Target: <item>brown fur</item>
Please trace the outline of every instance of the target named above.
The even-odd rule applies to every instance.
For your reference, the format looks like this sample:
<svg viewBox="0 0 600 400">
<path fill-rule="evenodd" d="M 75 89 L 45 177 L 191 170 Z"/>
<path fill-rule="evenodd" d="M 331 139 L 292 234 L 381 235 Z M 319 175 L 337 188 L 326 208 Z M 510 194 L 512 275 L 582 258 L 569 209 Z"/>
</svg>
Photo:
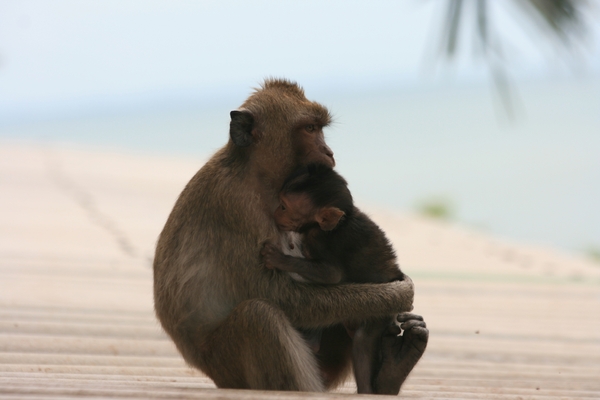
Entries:
<svg viewBox="0 0 600 400">
<path fill-rule="evenodd" d="M 321 365 L 295 328 L 327 328 L 324 337 L 336 336 L 342 321 L 387 315 L 412 309 L 413 289 L 411 281 L 382 284 L 346 284 L 328 287 L 298 283 L 286 273 L 265 268 L 259 255 L 263 242 L 276 240 L 280 236 L 272 216 L 278 204 L 278 192 L 286 176 L 302 164 L 317 163 L 334 166 L 333 157 L 323 138 L 322 128 L 329 123 L 329 114 L 324 107 L 305 98 L 304 93 L 296 84 L 283 80 L 267 80 L 262 87 L 254 92 L 232 116 L 229 142 L 210 159 L 191 180 L 180 195 L 158 240 L 154 263 L 154 297 L 157 317 L 187 362 L 205 372 L 219 387 L 282 390 L 320 391 L 339 383 L 348 371 L 348 352 L 341 349 L 325 348 L 329 356 Z"/>
<path fill-rule="evenodd" d="M 336 284 L 342 282 L 381 283 L 404 279 L 404 275 L 398 266 L 394 250 L 383 232 L 370 218 L 355 207 L 346 181 L 333 169 L 320 165 L 310 165 L 294 172 L 286 181 L 280 193 L 280 205 L 274 213 L 274 219 L 281 230 L 302 233 L 301 250 L 303 258 L 284 254 L 276 245 L 266 243 L 262 251 L 266 266 L 299 275 L 304 281 L 327 284 Z M 353 334 L 352 361 L 358 393 L 375 393 L 375 391 L 396 394 L 426 347 L 428 336 L 426 326 L 421 317 L 415 315 L 411 342 L 404 347 L 413 349 L 398 359 L 380 356 L 384 335 L 394 336 L 396 315 L 386 317 L 353 322 L 347 325 Z M 321 331 L 313 330 L 305 333 L 311 344 L 317 349 Z M 387 380 L 375 379 L 382 368 L 386 370 Z M 383 360 L 392 363 L 383 368 Z M 396 341 L 406 341 L 406 338 L 397 338 Z"/>
</svg>

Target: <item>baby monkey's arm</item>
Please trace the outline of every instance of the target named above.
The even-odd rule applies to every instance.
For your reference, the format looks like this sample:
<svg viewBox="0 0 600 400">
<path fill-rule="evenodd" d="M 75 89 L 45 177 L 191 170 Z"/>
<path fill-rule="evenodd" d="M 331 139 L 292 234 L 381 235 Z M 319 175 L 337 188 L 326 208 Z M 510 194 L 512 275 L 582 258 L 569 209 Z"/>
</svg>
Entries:
<svg viewBox="0 0 600 400">
<path fill-rule="evenodd" d="M 288 272 L 297 273 L 305 279 L 314 283 L 331 284 L 335 284 L 340 282 L 342 278 L 342 270 L 338 266 L 320 261 L 286 255 L 276 246 L 270 243 L 265 243 L 261 252 L 266 267 L 270 269 L 276 269 Z"/>
</svg>

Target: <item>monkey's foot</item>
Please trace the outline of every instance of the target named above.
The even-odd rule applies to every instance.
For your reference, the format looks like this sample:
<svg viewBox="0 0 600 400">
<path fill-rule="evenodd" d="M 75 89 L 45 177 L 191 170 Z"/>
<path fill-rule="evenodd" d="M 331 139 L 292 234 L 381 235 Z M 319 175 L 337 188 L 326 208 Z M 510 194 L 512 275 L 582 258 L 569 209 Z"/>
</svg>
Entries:
<svg viewBox="0 0 600 400">
<path fill-rule="evenodd" d="M 418 354 L 419 359 L 425 350 L 427 345 L 429 332 L 424 321 L 422 316 L 410 313 L 400 313 L 397 318 L 397 321 L 401 323 L 400 327 L 403 331 L 402 336 L 396 338 L 403 338 L 403 342 L 401 351 L 403 355 L 406 355 L 414 353 Z"/>
<path fill-rule="evenodd" d="M 374 380 L 374 388 L 376 393 L 398 395 L 400 387 L 425 351 L 427 345 L 429 332 L 422 317 L 418 315 L 410 313 L 400 313 L 397 318 L 400 323 L 400 328 L 394 325 L 384 335 L 382 339 L 381 350 L 381 367 L 377 375 Z M 403 332 L 401 336 L 399 334 L 401 328 Z"/>
</svg>

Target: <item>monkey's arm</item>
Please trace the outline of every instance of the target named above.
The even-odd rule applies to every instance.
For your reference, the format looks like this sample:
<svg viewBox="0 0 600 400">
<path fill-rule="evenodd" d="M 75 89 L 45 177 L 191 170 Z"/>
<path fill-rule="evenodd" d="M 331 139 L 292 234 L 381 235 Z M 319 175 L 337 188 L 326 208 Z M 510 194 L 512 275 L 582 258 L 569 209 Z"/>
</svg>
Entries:
<svg viewBox="0 0 600 400">
<path fill-rule="evenodd" d="M 284 271 L 296 273 L 300 275 L 304 278 L 314 283 L 331 284 L 335 284 L 340 282 L 342 278 L 342 270 L 340 266 L 335 265 L 320 261 L 286 255 L 282 253 L 280 249 L 270 243 L 265 243 L 261 253 L 266 267 L 270 269 L 276 269 Z"/>
<path fill-rule="evenodd" d="M 287 275 L 263 267 L 262 272 L 265 276 L 264 282 L 267 286 L 259 286 L 260 290 L 255 296 L 266 298 L 279 306 L 286 314 L 294 326 L 302 328 L 317 328 L 350 321 L 363 321 L 370 318 L 389 316 L 402 312 L 411 311 L 413 307 L 414 287 L 411 279 L 405 275 L 403 280 L 389 283 L 346 283 L 331 285 L 319 285 L 297 282 Z"/>
<path fill-rule="evenodd" d="M 374 317 L 382 317 L 412 310 L 414 291 L 412 280 L 407 276 L 401 281 L 396 281 L 389 283 L 346 283 L 334 285 L 318 285 L 297 282 L 281 273 L 274 274 L 265 268 L 265 273 L 271 273 L 267 297 L 281 308 L 286 314 L 294 326 L 305 328 L 316 328 L 351 321 L 361 321 Z"/>
</svg>

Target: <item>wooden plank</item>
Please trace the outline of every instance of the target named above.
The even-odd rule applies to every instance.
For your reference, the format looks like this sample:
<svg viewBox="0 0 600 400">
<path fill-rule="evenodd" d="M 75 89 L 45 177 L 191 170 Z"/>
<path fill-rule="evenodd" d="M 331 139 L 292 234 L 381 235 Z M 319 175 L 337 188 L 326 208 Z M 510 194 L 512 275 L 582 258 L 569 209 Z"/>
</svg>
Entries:
<svg viewBox="0 0 600 400">
<path fill-rule="evenodd" d="M 194 162 L 59 149 L 51 156 L 60 161 L 62 177 L 70 182 L 68 191 L 48 177 L 48 152 L 28 146 L 0 145 L 0 175 L 0 194 L 0 217 L 0 399 L 69 399 L 77 397 L 128 399 L 326 399 L 344 397 L 356 390 L 352 380 L 331 394 L 217 390 L 210 379 L 186 365 L 154 317 L 152 298 L 152 278 L 149 260 L 156 237 L 178 193 L 198 165 Z M 372 214 L 393 240 L 404 269 L 416 283 L 415 311 L 424 315 L 431 333 L 428 350 L 403 387 L 400 397 L 426 399 L 600 399 L 600 268 L 584 260 L 557 251 L 505 242 L 483 233 L 413 217 L 375 210 Z M 101 228 L 75 200 L 72 193 L 86 194 L 99 212 L 119 228 L 136 252 L 128 253 L 121 248 L 114 233 Z M 145 175 L 148 170 L 170 171 L 153 181 Z M 105 167 L 109 158 L 117 167 Z"/>
</svg>

